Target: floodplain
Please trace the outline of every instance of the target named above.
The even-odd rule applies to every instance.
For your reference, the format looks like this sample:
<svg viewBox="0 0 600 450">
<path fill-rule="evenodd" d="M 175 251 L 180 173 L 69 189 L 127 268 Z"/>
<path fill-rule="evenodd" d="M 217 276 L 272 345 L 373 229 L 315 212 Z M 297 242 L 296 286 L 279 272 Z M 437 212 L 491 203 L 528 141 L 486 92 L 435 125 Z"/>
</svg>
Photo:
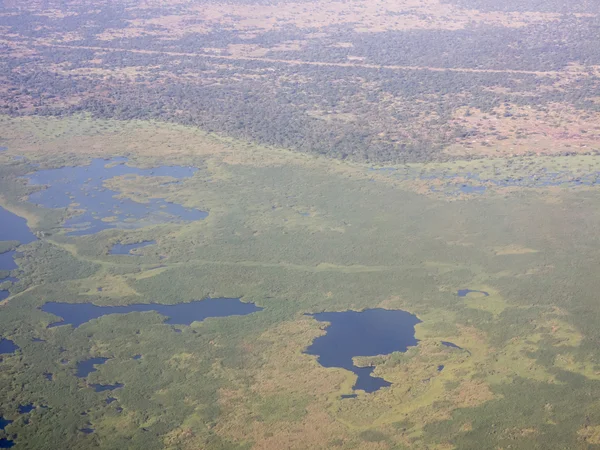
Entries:
<svg viewBox="0 0 600 450">
<path fill-rule="evenodd" d="M 19 217 L 0 243 L 13 264 L 0 275 L 16 279 L 0 286 L 8 292 L 0 307 L 1 360 L 0 364 L 1 440 L 26 448 L 45 444 L 52 448 L 282 448 L 424 448 L 567 447 L 596 445 L 600 391 L 595 262 L 599 244 L 595 236 L 600 216 L 596 183 L 569 182 L 573 176 L 591 180 L 600 170 L 600 160 L 592 155 L 547 158 L 520 156 L 473 161 L 382 166 L 338 161 L 254 144 L 178 125 L 139 121 L 123 122 L 78 115 L 65 118 L 0 118 L 4 149 L 0 156 L 1 209 Z M 72 224 L 81 215 L 81 200 L 46 204 L 41 199 L 54 183 L 31 184 L 37 175 L 74 167 L 83 170 L 91 164 L 103 171 L 126 168 L 136 176 L 113 175 L 95 179 L 97 190 L 110 193 L 110 201 L 150 204 L 156 199 L 209 215 L 184 221 L 176 217 L 129 226 L 110 226 L 74 234 Z M 412 324 L 396 331 L 409 332 L 410 344 L 349 354 L 343 365 L 327 364 L 312 350 L 336 325 L 318 318 L 337 314 L 360 315 L 374 310 L 413 317 Z M 253 310 L 253 314 L 195 318 L 187 313 L 185 323 L 171 322 L 165 308 L 214 302 L 231 298 Z M 514 181 L 533 168 L 540 173 L 562 173 L 560 182 Z M 187 168 L 183 180 L 161 172 L 158 168 L 174 164 Z M 108 208 L 90 208 L 94 220 L 102 223 L 115 212 Z M 468 179 L 486 180 L 485 189 L 475 192 L 461 190 Z M 377 389 L 365 389 L 356 383 L 366 379 L 382 380 Z M 83 320 L 66 320 L 78 310 L 95 311 Z M 113 248 L 152 242 L 143 248 L 114 253 Z M 76 192 L 66 182 L 54 198 Z M 80 377 L 84 362 L 97 361 Z M 19 411 L 24 404 L 35 408 L 24 414 Z M 355 373 L 366 368 L 367 379 Z"/>
</svg>

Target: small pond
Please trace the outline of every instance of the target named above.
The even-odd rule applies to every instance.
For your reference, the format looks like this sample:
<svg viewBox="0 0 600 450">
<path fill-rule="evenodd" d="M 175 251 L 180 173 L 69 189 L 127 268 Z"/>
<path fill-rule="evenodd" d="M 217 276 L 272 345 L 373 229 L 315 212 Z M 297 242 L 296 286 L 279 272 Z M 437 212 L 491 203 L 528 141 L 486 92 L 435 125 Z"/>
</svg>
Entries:
<svg viewBox="0 0 600 450">
<path fill-rule="evenodd" d="M 489 293 L 484 291 L 478 290 L 464 289 L 460 289 L 457 293 L 459 297 L 465 297 L 469 295 L 470 294 L 480 294 L 486 297 L 489 296 Z"/>
<path fill-rule="evenodd" d="M 143 169 L 127 166 L 125 158 L 114 158 L 110 160 L 94 159 L 88 166 L 66 167 L 55 169 L 40 170 L 27 177 L 31 185 L 43 185 L 45 188 L 29 196 L 29 201 L 48 208 L 71 208 L 83 212 L 65 221 L 64 227 L 72 229 L 67 235 L 87 235 L 111 228 L 138 228 L 149 225 L 171 222 L 200 220 L 208 216 L 207 212 L 185 207 L 162 199 L 150 198 L 143 204 L 127 198 L 118 198 L 119 193 L 104 187 L 104 181 L 114 177 L 121 176 L 170 177 L 180 180 L 191 177 L 197 170 L 196 168 L 180 166 L 165 166 L 149 169 Z"/>
<path fill-rule="evenodd" d="M 0 338 L 0 355 L 3 354 L 11 354 L 15 352 L 17 350 L 19 350 L 19 348 L 13 341 L 6 339 L 4 339 Z"/>
<path fill-rule="evenodd" d="M 451 342 L 445 341 L 441 341 L 441 344 L 447 347 L 453 348 L 457 349 L 462 350 L 462 348 L 455 344 Z"/>
<path fill-rule="evenodd" d="M 105 363 L 109 358 L 100 357 L 96 357 L 81 361 L 77 363 L 76 372 L 76 376 L 80 378 L 85 378 L 91 373 L 97 371 L 95 365 L 100 365 Z"/>
<path fill-rule="evenodd" d="M 353 389 L 362 390 L 369 393 L 391 384 L 381 378 L 371 376 L 375 367 L 358 367 L 354 365 L 353 358 L 357 356 L 368 356 L 385 355 L 394 352 L 405 352 L 409 347 L 417 345 L 418 341 L 415 337 L 415 325 L 421 322 L 415 315 L 399 310 L 371 309 L 359 312 L 353 311 L 317 313 L 312 315 L 317 321 L 330 323 L 325 329 L 326 334 L 315 339 L 312 345 L 307 348 L 306 353 L 318 356 L 318 362 L 325 367 L 338 367 L 354 372 L 358 377 Z"/>
<path fill-rule="evenodd" d="M 30 404 L 20 405 L 19 404 L 18 411 L 21 414 L 27 414 L 37 408 L 31 403 Z"/>
<path fill-rule="evenodd" d="M 139 256 L 131 252 L 135 250 L 151 245 L 156 244 L 156 241 L 143 241 L 137 243 L 127 244 L 123 244 L 117 243 L 112 246 L 110 253 L 112 255 L 122 255 Z"/>
<path fill-rule="evenodd" d="M 59 316 L 62 320 L 52 322 L 47 328 L 70 324 L 75 328 L 89 321 L 109 314 L 126 314 L 132 312 L 141 312 L 154 311 L 166 317 L 164 323 L 175 325 L 189 325 L 196 321 L 201 321 L 210 317 L 223 317 L 245 315 L 260 311 L 264 309 L 252 303 L 244 303 L 238 298 L 208 298 L 203 300 L 169 305 L 161 304 L 135 304 L 124 306 L 99 306 L 87 303 L 76 304 L 72 303 L 50 302 L 43 305 L 41 309 L 46 312 Z"/>
<path fill-rule="evenodd" d="M 0 416 L 0 430 L 4 430 L 6 426 L 13 422 L 12 420 L 5 419 L 4 417 Z"/>
<path fill-rule="evenodd" d="M 98 370 L 95 366 L 97 365 L 101 365 L 107 362 L 111 358 L 99 357 L 95 357 L 84 360 L 77 363 L 76 371 L 75 375 L 79 378 L 86 378 L 89 374 Z M 108 384 L 107 385 L 99 384 L 87 384 L 97 392 L 102 392 L 117 389 L 125 386 L 121 383 L 116 383 L 112 385 Z"/>
</svg>

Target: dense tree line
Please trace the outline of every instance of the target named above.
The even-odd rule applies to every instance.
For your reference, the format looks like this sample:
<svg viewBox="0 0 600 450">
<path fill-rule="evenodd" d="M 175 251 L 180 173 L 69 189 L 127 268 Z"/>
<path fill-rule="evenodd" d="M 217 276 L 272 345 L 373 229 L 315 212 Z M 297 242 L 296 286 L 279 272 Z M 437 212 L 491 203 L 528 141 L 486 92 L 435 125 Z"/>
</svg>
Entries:
<svg viewBox="0 0 600 450">
<path fill-rule="evenodd" d="M 84 111 L 106 118 L 163 120 L 195 126 L 268 145 L 280 146 L 303 152 L 374 162 L 423 161 L 446 158 L 443 148 L 465 138 L 477 138 L 477 130 L 464 128 L 456 123 L 457 111 L 470 107 L 491 115 L 504 108 L 503 119 L 511 118 L 510 107 L 527 105 L 541 110 L 551 103 L 560 103 L 588 111 L 599 111 L 600 104 L 594 100 L 600 87 L 600 79 L 592 74 L 581 74 L 576 81 L 556 88 L 557 76 L 514 73 L 402 70 L 362 67 L 291 65 L 284 62 L 219 59 L 202 57 L 202 53 L 215 48 L 227 57 L 230 44 L 254 44 L 268 50 L 290 41 L 305 40 L 306 46 L 294 51 L 269 51 L 268 58 L 328 62 L 348 62 L 348 57 L 360 57 L 366 64 L 528 70 L 559 70 L 572 63 L 600 64 L 600 52 L 596 43 L 599 18 L 565 15 L 561 20 L 517 28 L 481 26 L 456 31 L 440 30 L 391 31 L 380 33 L 357 33 L 347 26 L 331 26 L 318 36 L 304 39 L 317 29 L 300 29 L 290 25 L 248 36 L 228 26 L 214 26 L 208 33 L 189 33 L 166 40 L 159 24 L 151 28 L 159 34 L 147 33 L 107 40 L 99 35 L 107 30 L 127 29 L 131 18 L 149 18 L 179 11 L 182 6 L 171 5 L 160 11 L 152 8 L 132 11 L 133 1 L 119 6 L 100 2 L 94 10 L 75 3 L 61 6 L 75 14 L 46 16 L 31 11 L 0 16 L 0 25 L 7 27 L 9 39 L 38 38 L 53 39 L 72 31 L 80 31 L 68 48 L 38 46 L 34 56 L 7 56 L 0 63 L 6 90 L 0 112 L 16 115 L 29 114 L 58 115 Z M 128 50 L 153 50 L 157 53 L 142 53 Z M 100 47 L 114 50 L 95 50 L 83 47 Z M 352 44 L 340 48 L 339 41 Z M 133 77 L 122 74 L 135 72 Z"/>
</svg>

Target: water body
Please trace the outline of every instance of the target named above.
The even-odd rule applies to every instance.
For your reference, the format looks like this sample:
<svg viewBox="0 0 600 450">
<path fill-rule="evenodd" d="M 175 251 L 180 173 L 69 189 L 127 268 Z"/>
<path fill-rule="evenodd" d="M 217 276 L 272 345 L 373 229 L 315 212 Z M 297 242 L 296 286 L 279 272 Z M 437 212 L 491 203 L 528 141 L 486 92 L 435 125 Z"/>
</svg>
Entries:
<svg viewBox="0 0 600 450">
<path fill-rule="evenodd" d="M 473 293 L 477 293 L 482 294 L 486 297 L 489 296 L 489 293 L 484 291 L 467 289 L 458 290 L 458 292 L 457 293 L 459 297 L 465 297 L 470 294 Z"/>
<path fill-rule="evenodd" d="M 21 404 L 18 408 L 18 412 L 21 414 L 25 414 L 29 413 L 35 409 L 37 408 L 31 403 L 30 404 L 22 405 Z"/>
<path fill-rule="evenodd" d="M 14 441 L 5 438 L 1 438 L 0 441 L 0 449 L 6 449 L 14 447 L 15 444 Z"/>
<path fill-rule="evenodd" d="M 4 339 L 0 338 L 0 354 L 11 354 L 13 353 L 17 350 L 19 350 L 19 348 L 13 341 L 6 339 Z"/>
<path fill-rule="evenodd" d="M 117 198 L 119 193 L 102 186 L 105 180 L 119 176 L 167 176 L 179 179 L 189 178 L 196 172 L 197 168 L 178 166 L 163 166 L 151 169 L 143 169 L 127 166 L 125 158 L 114 158 L 110 160 L 94 159 L 89 166 L 66 167 L 55 169 L 40 170 L 28 177 L 30 184 L 47 186 L 46 188 L 29 196 L 30 201 L 48 208 L 66 208 L 75 203 L 76 210 L 83 210 L 83 213 L 69 219 L 64 223 L 64 227 L 75 229 L 66 234 L 76 236 L 93 234 L 109 228 L 138 228 L 153 224 L 182 221 L 192 221 L 204 219 L 209 213 L 186 207 L 160 199 L 148 199 L 148 203 L 139 203 L 127 198 Z M 112 217 L 111 222 L 106 222 L 101 219 Z"/>
<path fill-rule="evenodd" d="M 18 241 L 22 244 L 26 244 L 35 241 L 36 237 L 29 228 L 25 219 L 16 215 L 0 206 L 0 222 L 2 225 L 0 228 L 0 241 L 10 241 L 14 240 Z"/>
<path fill-rule="evenodd" d="M 9 271 L 13 270 L 18 268 L 17 264 L 15 263 L 14 258 L 16 255 L 16 251 L 12 250 L 0 254 L 0 270 Z"/>
<path fill-rule="evenodd" d="M 0 416 L 0 430 L 4 430 L 6 426 L 13 422 L 12 420 L 5 419 L 4 417 Z"/>
<path fill-rule="evenodd" d="M 76 371 L 75 375 L 79 378 L 86 378 L 89 374 L 98 370 L 95 366 L 105 364 L 110 358 L 99 357 L 95 357 L 84 360 L 77 363 Z M 102 392 L 117 389 L 125 386 L 121 383 L 115 383 L 114 385 L 106 384 L 108 385 L 98 384 L 87 384 L 91 387 L 97 392 Z"/>
<path fill-rule="evenodd" d="M 30 230 L 25 219 L 16 215 L 0 206 L 0 241 L 19 241 L 20 244 L 27 244 L 37 239 L 35 235 Z M 14 260 L 16 253 L 14 250 L 0 254 L 0 271 L 10 271 L 18 268 Z M 16 283 L 18 279 L 10 276 L 0 279 L 0 283 L 7 282 Z M 0 301 L 10 296 L 8 290 L 0 290 Z"/>
<path fill-rule="evenodd" d="M 136 243 L 130 244 L 122 244 L 118 243 L 113 245 L 110 252 L 111 255 L 123 255 L 138 256 L 131 253 L 131 251 L 137 249 L 145 247 L 151 245 L 156 244 L 156 241 L 152 240 L 153 241 L 144 241 Z"/>
<path fill-rule="evenodd" d="M 341 398 L 344 399 L 349 399 L 356 398 L 357 396 L 357 394 L 344 394 L 346 395 L 341 395 Z"/>
<path fill-rule="evenodd" d="M 438 365 L 437 370 L 439 372 L 441 372 L 443 370 L 445 366 L 443 365 Z"/>
<path fill-rule="evenodd" d="M 93 430 L 95 429 L 87 427 L 79 430 L 80 431 L 85 434 L 91 434 L 95 431 Z"/>
<path fill-rule="evenodd" d="M 201 321 L 210 317 L 223 317 L 252 314 L 263 309 L 252 303 L 241 302 L 239 298 L 208 298 L 203 300 L 171 305 L 157 304 L 135 304 L 124 306 L 99 306 L 87 303 L 79 304 L 55 302 L 46 303 L 41 309 L 46 312 L 59 316 L 62 320 L 51 323 L 48 328 L 69 324 L 76 328 L 89 321 L 109 314 L 126 314 L 132 312 L 141 312 L 154 311 L 166 317 L 164 323 L 175 325 L 190 325 L 195 321 Z"/>
<path fill-rule="evenodd" d="M 78 362 L 76 368 L 76 376 L 80 378 L 87 377 L 91 373 L 97 371 L 95 365 L 99 365 L 103 364 L 111 358 L 95 357 L 97 358 L 92 358 Z"/>
<path fill-rule="evenodd" d="M 457 171 L 450 174 L 444 170 L 425 170 L 418 168 L 373 167 L 368 170 L 384 174 L 399 181 L 432 180 L 439 180 L 445 183 L 440 187 L 432 186 L 429 190 L 451 196 L 459 196 L 463 194 L 483 194 L 491 187 L 511 187 L 538 188 L 560 186 L 571 188 L 582 186 L 600 186 L 600 172 L 592 172 L 583 175 L 567 170 L 551 172 L 544 168 L 539 168 L 534 174 L 519 176 L 507 176 L 501 177 L 499 173 L 494 177 L 488 177 L 468 171 Z"/>
<path fill-rule="evenodd" d="M 447 347 L 454 348 L 461 350 L 462 350 L 462 348 L 455 344 L 447 341 L 441 341 L 441 344 Z"/>
<path fill-rule="evenodd" d="M 112 385 L 94 384 L 89 384 L 89 386 L 93 388 L 96 392 L 101 392 L 118 389 L 123 387 L 124 385 L 121 383 L 116 383 Z"/>
<path fill-rule="evenodd" d="M 311 315 L 318 321 L 330 323 L 325 330 L 326 334 L 315 339 L 312 345 L 307 349 L 305 353 L 318 356 L 318 362 L 325 367 L 338 367 L 354 372 L 358 377 L 353 389 L 368 392 L 373 392 L 383 387 L 390 386 L 389 382 L 371 375 L 375 367 L 356 367 L 353 362 L 353 357 L 360 356 L 372 356 L 389 354 L 396 351 L 405 352 L 409 347 L 417 345 L 418 341 L 414 336 L 415 332 L 414 326 L 421 322 L 417 317 L 407 312 L 399 310 L 371 309 L 360 312 L 351 311 L 339 312 L 326 312 Z"/>
</svg>

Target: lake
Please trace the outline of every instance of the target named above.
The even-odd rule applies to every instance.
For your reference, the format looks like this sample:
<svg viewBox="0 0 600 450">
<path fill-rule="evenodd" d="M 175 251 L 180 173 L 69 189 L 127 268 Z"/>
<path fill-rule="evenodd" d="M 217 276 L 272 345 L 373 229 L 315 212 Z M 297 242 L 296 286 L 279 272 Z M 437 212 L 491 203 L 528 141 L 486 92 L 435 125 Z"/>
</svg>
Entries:
<svg viewBox="0 0 600 450">
<path fill-rule="evenodd" d="M 76 304 L 72 303 L 52 302 L 46 303 L 41 307 L 42 311 L 58 316 L 62 319 L 51 323 L 48 328 L 69 324 L 76 328 L 89 321 L 109 314 L 126 314 L 132 312 L 143 312 L 154 311 L 166 317 L 164 323 L 175 325 L 189 325 L 196 321 L 201 321 L 210 317 L 223 317 L 245 315 L 260 311 L 264 309 L 252 303 L 244 303 L 238 298 L 208 298 L 203 300 L 171 305 L 159 304 L 135 304 L 124 306 L 99 306 L 87 303 Z"/>
<path fill-rule="evenodd" d="M 336 367 L 348 370 L 357 375 L 357 380 L 352 389 L 357 390 L 363 390 L 368 393 L 376 391 L 391 384 L 383 379 L 371 375 L 375 367 L 358 367 L 354 365 L 353 358 L 357 356 L 368 356 L 385 355 L 394 352 L 405 352 L 409 347 L 417 345 L 418 341 L 415 337 L 415 325 L 422 322 L 414 315 L 402 310 L 370 309 L 362 311 L 327 312 L 311 314 L 317 321 L 330 323 L 325 329 L 326 334 L 315 339 L 311 346 L 307 348 L 306 353 L 317 356 L 320 364 L 325 367 Z"/>
<path fill-rule="evenodd" d="M 0 338 L 0 355 L 3 354 L 11 354 L 15 352 L 17 350 L 19 350 L 19 348 L 13 341 L 6 339 L 4 339 Z"/>
<path fill-rule="evenodd" d="M 193 221 L 204 219 L 208 214 L 207 212 L 165 201 L 164 199 L 151 198 L 145 203 L 140 203 L 128 198 L 118 198 L 119 192 L 108 189 L 102 184 L 108 179 L 119 176 L 171 177 L 179 180 L 191 177 L 197 172 L 196 168 L 180 166 L 163 166 L 150 169 L 141 169 L 125 165 L 127 158 L 114 158 L 109 160 L 95 159 L 88 166 L 66 167 L 38 171 L 27 177 L 31 185 L 40 185 L 46 188 L 29 196 L 29 201 L 48 208 L 71 208 L 82 212 L 66 221 L 63 226 L 72 230 L 67 235 L 79 236 L 93 234 L 109 228 L 139 228 L 145 226 L 170 222 Z M 103 220 L 111 217 L 110 221 Z"/>
</svg>

